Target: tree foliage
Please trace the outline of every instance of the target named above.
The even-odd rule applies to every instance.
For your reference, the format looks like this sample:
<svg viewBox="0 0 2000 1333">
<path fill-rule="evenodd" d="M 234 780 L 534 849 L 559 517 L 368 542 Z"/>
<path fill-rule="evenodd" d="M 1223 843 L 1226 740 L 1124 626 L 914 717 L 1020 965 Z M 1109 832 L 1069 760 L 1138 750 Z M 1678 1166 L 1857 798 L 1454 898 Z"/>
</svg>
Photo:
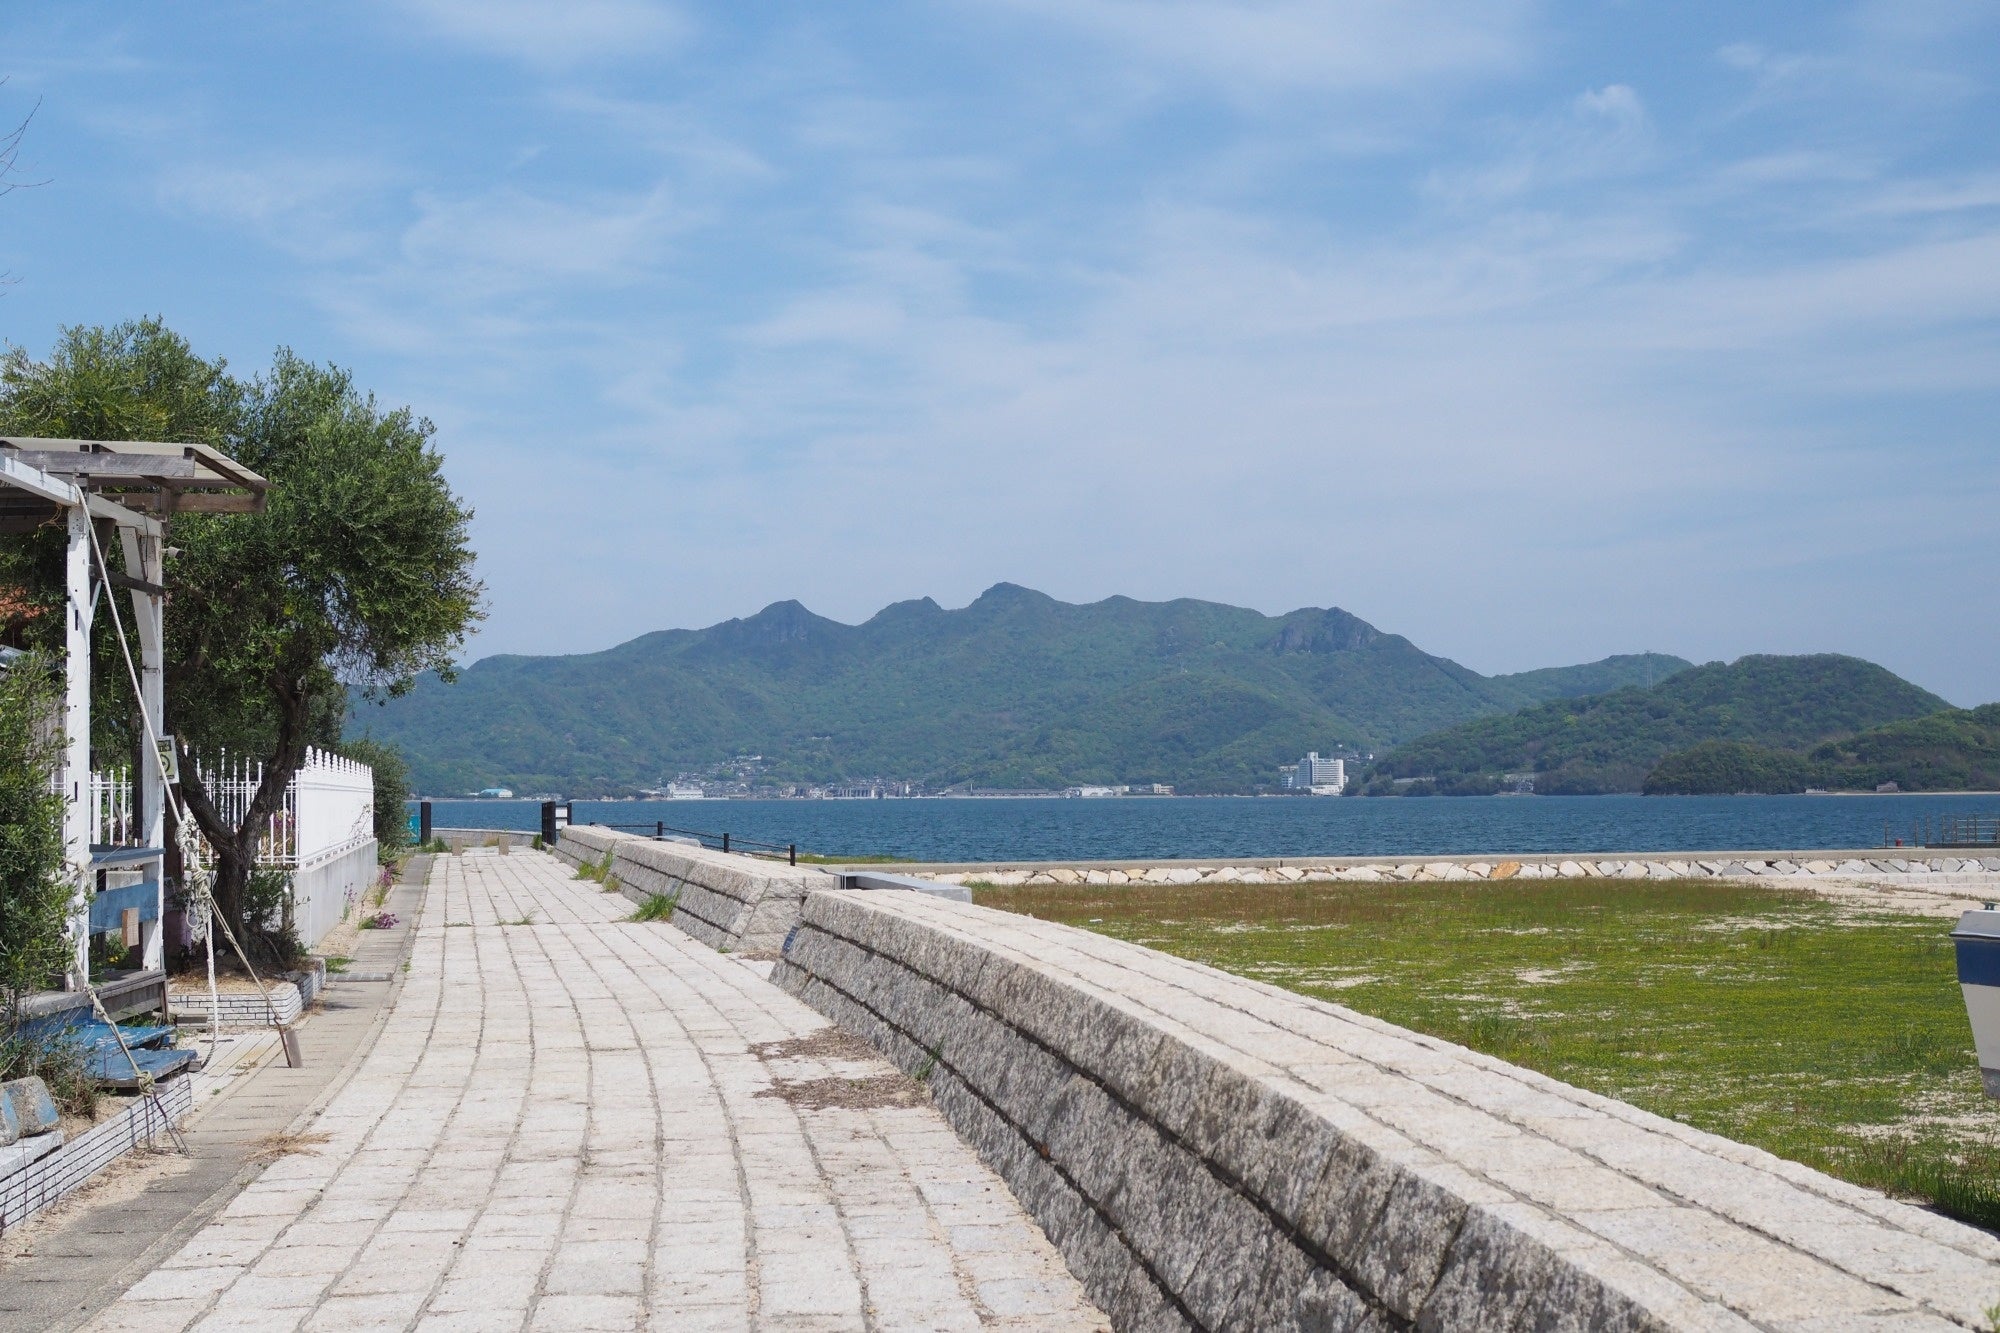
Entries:
<svg viewBox="0 0 2000 1333">
<path fill-rule="evenodd" d="M 349 758 L 369 765 L 373 776 L 373 803 L 374 831 L 379 850 L 386 858 L 399 852 L 409 844 L 407 805 L 411 795 L 408 765 L 400 751 L 393 746 L 365 737 L 342 740 L 339 751 Z"/>
<path fill-rule="evenodd" d="M 24 348 L 12 347 L 0 359 L 0 425 L 10 434 L 93 440 L 153 440 L 203 444 L 227 450 L 241 414 L 242 390 L 221 360 L 205 360 L 156 319 L 107 327 L 65 327 L 47 358 L 36 360 Z M 28 536 L 0 538 L 0 586 L 6 589 L 16 641 L 62 655 L 65 528 L 60 521 Z M 129 755 L 139 730 L 124 664 L 106 613 L 98 615 L 92 642 L 92 749 L 106 755 Z M 116 567 L 123 567 L 118 543 L 111 542 L 105 556 Z"/>
<path fill-rule="evenodd" d="M 24 992 L 43 988 L 63 972 L 70 958 L 64 934 L 73 883 L 66 867 L 63 834 L 63 802 L 54 789 L 53 776 L 60 762 L 61 731 L 57 725 L 58 679 L 47 656 L 31 652 L 0 672 L 0 988 L 10 1009 Z"/>
<path fill-rule="evenodd" d="M 272 482 L 267 508 L 257 515 L 177 515 L 171 527 L 166 652 L 167 724 L 183 745 L 183 795 L 218 857 L 217 906 L 241 930 L 256 837 L 310 746 L 335 743 L 351 699 L 382 699 L 404 692 L 421 673 L 450 678 L 455 653 L 481 609 L 467 529 L 471 515 L 445 482 L 431 424 L 404 408 L 384 409 L 339 368 L 312 364 L 281 347 L 268 371 L 246 382 L 230 376 L 221 360 L 206 361 L 156 319 L 104 329 L 66 328 L 46 360 L 15 350 L 0 368 L 0 416 L 15 433 L 106 439 L 149 439 L 210 443 Z M 264 780 L 240 823 L 229 824 L 196 775 L 191 757 L 223 748 L 263 760 Z M 16 563 L 34 575 L 39 554 L 27 548 Z"/>
<path fill-rule="evenodd" d="M 1814 767 L 1803 755 L 1739 741 L 1709 741 L 1665 757 L 1646 777 L 1642 789 L 1648 795 L 1685 794 L 1797 794 L 1815 785 Z"/>
<path fill-rule="evenodd" d="M 1647 777 L 1645 791 L 1650 794 L 1793 793 L 1807 789 L 1870 791 L 1889 782 L 1906 791 L 2000 790 L 2000 703 L 1968 710 L 1950 709 L 1861 731 L 1853 736 L 1826 742 L 1803 753 L 1755 745 L 1701 746 L 1665 757 Z"/>
</svg>

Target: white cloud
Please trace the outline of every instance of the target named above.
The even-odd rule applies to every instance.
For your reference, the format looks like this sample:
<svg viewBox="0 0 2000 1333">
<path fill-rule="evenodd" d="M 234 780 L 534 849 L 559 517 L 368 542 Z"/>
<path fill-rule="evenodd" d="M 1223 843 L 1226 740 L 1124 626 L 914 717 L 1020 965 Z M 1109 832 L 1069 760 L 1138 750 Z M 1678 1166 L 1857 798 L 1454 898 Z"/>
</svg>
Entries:
<svg viewBox="0 0 2000 1333">
<path fill-rule="evenodd" d="M 1474 165 L 1432 170 L 1425 187 L 1435 197 L 1459 204 L 1487 205 L 1554 185 L 1631 176 L 1653 165 L 1656 135 L 1639 94 L 1627 84 L 1613 84 L 1579 93 L 1567 105 L 1507 134 L 1492 157 Z"/>
<path fill-rule="evenodd" d="M 1648 646 L 1712 656 L 1763 648 L 1843 647 L 1878 657 L 1922 637 L 1869 600 L 2000 556 L 1986 512 L 2000 488 L 1973 407 L 2000 393 L 2000 186 L 1987 145 L 1910 135 L 1876 105 L 1911 106 L 1897 68 L 1870 73 L 1854 52 L 1727 47 L 1697 75 L 1617 49 L 1551 51 L 1530 4 L 1304 4 L 1293 0 L 980 0 L 978 24 L 919 33 L 885 56 L 865 23 L 788 12 L 727 33 L 713 67 L 653 89 L 587 62 L 686 48 L 676 11 L 612 4 L 548 10 L 419 5 L 427 57 L 495 122 L 362 128 L 383 164 L 201 130 L 198 152 L 146 158 L 173 213 L 270 246 L 259 292 L 305 294 L 301 350 L 354 363 L 370 385 L 439 419 L 455 482 L 472 494 L 497 609 L 481 651 L 594 648 L 661 625 L 705 623 L 783 596 L 853 619 L 900 595 L 962 601 L 1000 577 L 1072 597 L 1203 595 L 1267 608 L 1333 601 L 1483 668 L 1522 667 Z M 550 75 L 507 97 L 464 47 L 519 59 Z M 1960 624 L 1966 642 L 1924 649 L 1927 661 L 2000 660 L 2000 631 Z M 1218 94 L 1230 106 L 1166 105 L 1160 89 Z M 992 34 L 1031 33 L 1032 58 Z"/>
<path fill-rule="evenodd" d="M 1631 87 L 1621 84 L 1612 84 L 1596 90 L 1590 90 L 1578 95 L 1574 105 L 1580 114 L 1602 118 L 1622 127 L 1638 126 L 1645 122 L 1645 112 L 1638 95 Z"/>
<path fill-rule="evenodd" d="M 1193 0 L 985 0 L 990 5 L 1079 31 L 1100 41 L 1117 56 L 1174 77 L 1201 81 L 1242 100 L 1260 100 L 1271 92 L 1290 90 L 1414 92 L 1417 84 L 1517 70 L 1531 58 L 1527 30 L 1531 7 L 1522 0 Z"/>
<path fill-rule="evenodd" d="M 394 0 L 400 12 L 427 31 L 473 49 L 539 68 L 562 68 L 590 62 L 639 60 L 678 48 L 690 34 L 692 24 L 679 6 L 652 0 L 476 0 Z"/>
<path fill-rule="evenodd" d="M 431 287 L 448 289 L 459 299 L 476 305 L 524 292 L 583 281 L 626 281 L 663 261 L 666 243 L 684 216 L 673 206 L 672 192 L 662 185 L 638 194 L 600 192 L 591 197 L 556 197 L 509 186 L 467 195 L 419 194 L 415 219 L 402 234 L 398 248 L 407 267 L 400 275 Z"/>
<path fill-rule="evenodd" d="M 380 206 L 384 194 L 401 184 L 398 172 L 381 161 L 290 153 L 237 154 L 224 157 L 181 156 L 158 180 L 160 200 L 173 212 L 207 218 L 252 234 L 268 245 L 316 265 L 360 259 L 374 252 L 382 233 L 363 220 Z"/>
</svg>

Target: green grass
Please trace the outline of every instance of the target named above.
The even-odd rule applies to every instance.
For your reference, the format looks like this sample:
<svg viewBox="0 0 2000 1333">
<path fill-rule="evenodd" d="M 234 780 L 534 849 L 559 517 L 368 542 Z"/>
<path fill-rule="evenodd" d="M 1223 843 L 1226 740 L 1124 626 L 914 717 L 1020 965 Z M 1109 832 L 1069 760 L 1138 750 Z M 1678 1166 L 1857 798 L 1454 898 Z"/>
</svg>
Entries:
<svg viewBox="0 0 2000 1333">
<path fill-rule="evenodd" d="M 628 919 L 637 922 L 647 922 L 670 921 L 677 906 L 678 894 L 669 895 L 652 893 L 631 913 Z"/>
<path fill-rule="evenodd" d="M 1510 884 L 976 888 L 977 902 L 1078 925 L 1359 1010 L 1505 1059 L 1990 1228 L 2000 1224 L 2000 1111 L 1983 1097 L 1944 919 L 1862 912 L 1806 894 L 1732 882 L 1535 881 Z"/>
</svg>

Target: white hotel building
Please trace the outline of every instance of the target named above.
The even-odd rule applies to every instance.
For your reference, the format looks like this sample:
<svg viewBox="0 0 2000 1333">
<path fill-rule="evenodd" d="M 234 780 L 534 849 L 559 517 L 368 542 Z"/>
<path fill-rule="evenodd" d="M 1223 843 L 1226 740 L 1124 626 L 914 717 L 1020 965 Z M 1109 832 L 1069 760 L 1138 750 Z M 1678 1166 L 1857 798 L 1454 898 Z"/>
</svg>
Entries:
<svg viewBox="0 0 2000 1333">
<path fill-rule="evenodd" d="M 1339 795 L 1345 787 L 1345 765 L 1342 759 L 1321 757 L 1315 752 L 1309 752 L 1298 764 L 1283 766 L 1281 770 L 1283 787 L 1292 790 L 1306 790 L 1315 795 Z"/>
</svg>

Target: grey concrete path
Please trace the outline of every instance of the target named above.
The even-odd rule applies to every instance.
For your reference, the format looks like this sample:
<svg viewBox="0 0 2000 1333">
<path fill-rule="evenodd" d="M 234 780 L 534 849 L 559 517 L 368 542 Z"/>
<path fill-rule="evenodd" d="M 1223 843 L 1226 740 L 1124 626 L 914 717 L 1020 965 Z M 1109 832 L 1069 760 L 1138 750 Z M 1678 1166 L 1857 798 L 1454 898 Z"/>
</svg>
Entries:
<svg viewBox="0 0 2000 1333">
<path fill-rule="evenodd" d="M 931 1329 L 1104 1327 L 1045 1238 L 909 1080 L 764 979 L 768 967 L 717 954 L 668 926 L 625 921 L 632 906 L 538 852 L 437 857 L 408 975 L 364 1064 L 308 1127 L 324 1141 L 280 1160 L 90 1325 L 93 1330 L 268 1329 Z"/>
<path fill-rule="evenodd" d="M 195 1108 L 184 1130 L 191 1158 L 125 1164 L 151 1177 L 137 1192 L 113 1180 L 91 1185 L 51 1214 L 31 1221 L 18 1244 L 27 1251 L 0 1260 L 0 1333 L 32 1333 L 71 1329 L 86 1321 L 175 1253 L 265 1169 L 265 1155 L 273 1141 L 310 1113 L 353 1073 L 388 1012 L 393 985 L 336 982 L 298 1029 L 305 1065 L 293 1070 L 275 1055 L 275 1038 L 260 1033 L 236 1041 L 252 1048 L 249 1059 L 225 1046 L 213 1071 L 197 1078 Z M 411 932 L 408 928 L 363 935 L 384 976 L 398 971 Z M 424 896 L 418 881 L 393 890 L 388 907 L 413 920 Z M 206 1038 L 196 1035 L 193 1042 L 206 1053 Z"/>
</svg>

